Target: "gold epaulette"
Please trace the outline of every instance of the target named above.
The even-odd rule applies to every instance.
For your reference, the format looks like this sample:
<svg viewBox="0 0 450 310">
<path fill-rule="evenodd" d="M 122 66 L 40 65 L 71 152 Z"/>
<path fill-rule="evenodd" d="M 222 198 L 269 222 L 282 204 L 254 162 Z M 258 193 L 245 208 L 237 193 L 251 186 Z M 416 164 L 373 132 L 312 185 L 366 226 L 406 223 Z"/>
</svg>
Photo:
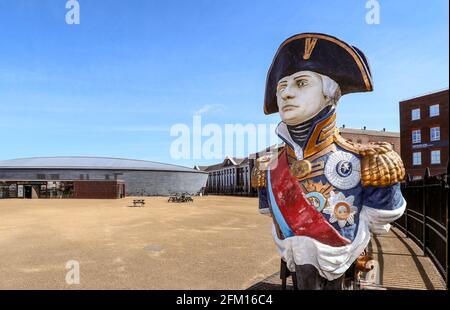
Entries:
<svg viewBox="0 0 450 310">
<path fill-rule="evenodd" d="M 361 155 L 361 181 L 363 186 L 388 186 L 403 181 L 405 174 L 405 170 L 401 158 L 393 149 L 391 144 L 386 142 L 373 142 L 366 144 L 353 143 L 345 139 L 336 131 L 335 137 L 335 141 L 338 145 L 347 150 Z"/>
<path fill-rule="evenodd" d="M 254 188 L 261 188 L 267 186 L 266 182 L 267 168 L 268 170 L 270 164 L 273 160 L 277 158 L 278 154 L 278 152 L 272 152 L 274 153 L 269 153 L 256 159 L 255 164 L 251 173 L 251 186 Z"/>
</svg>

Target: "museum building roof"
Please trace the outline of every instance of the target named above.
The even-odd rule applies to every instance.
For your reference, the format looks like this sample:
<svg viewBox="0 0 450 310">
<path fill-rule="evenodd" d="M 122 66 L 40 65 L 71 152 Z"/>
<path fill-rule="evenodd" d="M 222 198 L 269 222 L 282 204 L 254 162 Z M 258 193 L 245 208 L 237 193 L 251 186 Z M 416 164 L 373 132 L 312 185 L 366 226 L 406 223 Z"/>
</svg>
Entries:
<svg viewBox="0 0 450 310">
<path fill-rule="evenodd" d="M 43 157 L 23 158 L 0 161 L 0 169 L 83 169 L 94 170 L 98 169 L 103 170 L 137 170 L 187 172 L 202 173 L 201 171 L 182 166 L 156 162 L 143 160 L 117 158 L 101 157 L 68 156 L 67 156 L 62 157 Z"/>
</svg>

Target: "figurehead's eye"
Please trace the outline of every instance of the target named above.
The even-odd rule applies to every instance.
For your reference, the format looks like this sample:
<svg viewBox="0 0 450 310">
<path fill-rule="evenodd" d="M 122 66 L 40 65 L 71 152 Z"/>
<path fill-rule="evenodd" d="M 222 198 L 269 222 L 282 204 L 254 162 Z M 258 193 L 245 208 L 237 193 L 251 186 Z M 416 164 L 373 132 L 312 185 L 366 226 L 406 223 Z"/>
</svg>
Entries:
<svg viewBox="0 0 450 310">
<path fill-rule="evenodd" d="M 287 83 L 282 83 L 278 84 L 277 88 L 277 92 L 281 92 L 285 90 L 287 86 Z"/>
<path fill-rule="evenodd" d="M 296 81 L 298 86 L 298 87 L 302 87 L 308 85 L 308 81 L 305 79 L 301 79 Z"/>
</svg>

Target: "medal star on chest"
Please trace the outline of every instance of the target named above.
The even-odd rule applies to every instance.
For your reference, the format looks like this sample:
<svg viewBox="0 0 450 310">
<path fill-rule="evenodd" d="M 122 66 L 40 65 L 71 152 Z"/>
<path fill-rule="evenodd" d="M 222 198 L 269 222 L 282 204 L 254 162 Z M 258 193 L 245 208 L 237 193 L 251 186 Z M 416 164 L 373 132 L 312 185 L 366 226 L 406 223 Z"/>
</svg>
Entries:
<svg viewBox="0 0 450 310">
<path fill-rule="evenodd" d="M 345 197 L 344 193 L 331 191 L 328 201 L 328 206 L 323 209 L 323 213 L 330 215 L 329 222 L 332 223 L 338 223 L 339 227 L 344 228 L 347 224 L 352 225 L 354 224 L 354 217 L 358 210 L 354 205 L 353 207 L 354 200 L 354 196 Z"/>
<path fill-rule="evenodd" d="M 327 183 L 322 183 L 322 181 L 314 182 L 309 180 L 299 182 L 302 189 L 305 194 L 305 198 L 310 202 L 310 204 L 314 206 L 317 211 L 321 212 L 328 204 L 327 200 L 330 196 L 330 192 L 334 189 L 331 185 Z"/>
</svg>

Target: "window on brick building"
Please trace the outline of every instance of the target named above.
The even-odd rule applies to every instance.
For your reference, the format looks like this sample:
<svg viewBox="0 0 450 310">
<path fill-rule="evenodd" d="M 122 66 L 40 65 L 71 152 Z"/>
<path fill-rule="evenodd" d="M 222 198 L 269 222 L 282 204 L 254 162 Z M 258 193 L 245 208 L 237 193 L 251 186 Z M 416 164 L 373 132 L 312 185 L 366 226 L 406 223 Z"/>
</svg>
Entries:
<svg viewBox="0 0 450 310">
<path fill-rule="evenodd" d="M 440 113 L 439 108 L 439 104 L 434 105 L 430 106 L 429 111 L 429 116 L 432 117 L 439 116 Z"/>
<path fill-rule="evenodd" d="M 421 165 L 422 163 L 421 152 L 414 152 L 413 155 L 413 165 Z"/>
<path fill-rule="evenodd" d="M 421 130 L 413 130 L 412 133 L 412 142 L 413 144 L 418 143 L 422 142 L 421 141 Z"/>
<path fill-rule="evenodd" d="M 440 150 L 433 150 L 435 151 L 431 151 L 431 164 L 440 164 L 441 162 Z"/>
<path fill-rule="evenodd" d="M 430 129 L 430 140 L 433 141 L 439 141 L 440 139 L 440 127 L 433 127 L 431 128 Z"/>
<path fill-rule="evenodd" d="M 413 109 L 411 112 L 411 120 L 419 120 L 420 118 L 420 110 L 419 108 L 417 109 Z"/>
</svg>

